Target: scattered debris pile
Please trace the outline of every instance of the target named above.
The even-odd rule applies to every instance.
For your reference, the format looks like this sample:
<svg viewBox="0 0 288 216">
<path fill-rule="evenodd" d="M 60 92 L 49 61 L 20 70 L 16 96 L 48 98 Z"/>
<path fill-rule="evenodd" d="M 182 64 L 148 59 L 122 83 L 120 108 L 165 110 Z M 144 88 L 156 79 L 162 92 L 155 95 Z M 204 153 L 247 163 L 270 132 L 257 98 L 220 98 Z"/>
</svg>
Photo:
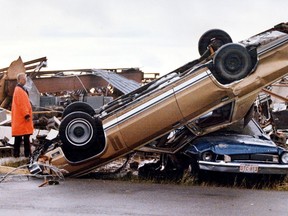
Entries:
<svg viewBox="0 0 288 216">
<path fill-rule="evenodd" d="M 139 87 L 143 83 L 156 78 L 160 74 L 149 74 L 150 78 L 145 78 L 142 71 L 137 68 L 96 69 L 82 69 L 60 70 L 48 71 L 50 70 L 43 70 L 47 65 L 47 57 L 40 58 L 25 62 L 20 57 L 9 65 L 11 66 L 0 69 L 0 149 L 0 157 L 5 157 L 12 154 L 14 140 L 11 136 L 11 132 L 9 127 L 11 123 L 11 118 L 10 114 L 13 91 L 17 83 L 16 78 L 17 74 L 22 72 L 27 74 L 27 82 L 25 87 L 29 90 L 29 95 L 33 108 L 33 119 L 36 130 L 32 137 L 32 142 L 34 146 L 38 146 L 42 138 L 52 129 L 58 129 L 57 125 L 64 109 L 71 103 L 77 101 L 82 101 L 87 103 L 91 106 L 96 109 L 111 101 L 120 95 L 128 93 Z"/>
<path fill-rule="evenodd" d="M 254 117 L 262 128 L 269 134 L 273 141 L 279 145 L 286 147 L 287 138 L 288 132 L 288 77 L 285 77 L 280 80 L 264 89 L 258 96 L 257 100 L 255 101 L 254 112 Z"/>
</svg>

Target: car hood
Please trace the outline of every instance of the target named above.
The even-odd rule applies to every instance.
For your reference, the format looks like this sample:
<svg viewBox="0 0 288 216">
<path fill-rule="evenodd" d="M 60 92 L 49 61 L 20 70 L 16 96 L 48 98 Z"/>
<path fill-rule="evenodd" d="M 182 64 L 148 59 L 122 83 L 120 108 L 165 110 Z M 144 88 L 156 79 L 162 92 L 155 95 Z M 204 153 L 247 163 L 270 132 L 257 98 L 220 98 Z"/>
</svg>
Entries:
<svg viewBox="0 0 288 216">
<path fill-rule="evenodd" d="M 281 151 L 281 148 L 275 145 L 275 143 L 268 139 L 264 137 L 256 137 L 248 135 L 230 134 L 218 134 L 216 135 L 211 135 L 200 137 L 194 140 L 188 146 L 185 152 L 188 154 L 198 154 L 209 150 L 217 154 L 223 155 L 226 154 L 230 155 L 237 154 L 251 154 L 258 153 L 256 154 L 275 153 Z"/>
</svg>

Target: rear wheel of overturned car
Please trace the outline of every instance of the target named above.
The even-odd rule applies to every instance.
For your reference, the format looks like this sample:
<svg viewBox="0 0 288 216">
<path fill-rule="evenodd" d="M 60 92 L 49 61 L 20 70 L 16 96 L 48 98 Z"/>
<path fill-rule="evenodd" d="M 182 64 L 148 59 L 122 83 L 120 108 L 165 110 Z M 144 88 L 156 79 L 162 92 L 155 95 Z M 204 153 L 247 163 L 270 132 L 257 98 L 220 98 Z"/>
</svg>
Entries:
<svg viewBox="0 0 288 216">
<path fill-rule="evenodd" d="M 249 53 L 245 47 L 239 44 L 230 43 L 223 46 L 217 51 L 213 59 L 213 69 L 211 70 L 213 74 L 218 81 L 223 84 L 227 84 L 237 80 L 239 80 L 245 77 L 251 72 L 252 68 L 252 61 L 251 57 Z"/>
<path fill-rule="evenodd" d="M 102 124 L 88 114 L 87 113 L 78 111 L 79 112 L 73 112 L 67 115 L 61 122 L 59 129 L 59 135 L 62 142 L 62 148 L 64 153 L 68 160 L 73 162 L 77 162 L 88 158 L 94 156 L 99 153 L 104 149 L 105 141 L 103 129 Z"/>
<path fill-rule="evenodd" d="M 65 109 L 62 114 L 62 119 L 68 115 L 69 114 L 73 112 L 79 111 L 89 114 L 91 116 L 95 115 L 95 110 L 88 104 L 83 102 L 77 101 L 78 102 L 74 102 L 68 105 Z"/>
<path fill-rule="evenodd" d="M 68 146 L 74 149 L 80 149 L 87 148 L 93 144 L 97 138 L 96 125 L 94 120 L 89 114 L 82 112 L 77 111 L 79 112 L 73 112 L 69 114 L 62 120 L 60 125 L 59 132 L 60 137 L 63 144 L 64 145 Z"/>
<path fill-rule="evenodd" d="M 204 33 L 200 38 L 198 42 L 198 50 L 201 57 L 206 51 L 207 51 L 209 46 L 211 45 L 214 51 L 215 51 L 225 44 L 233 42 L 232 41 L 232 40 L 228 33 L 225 32 L 225 31 L 218 29 L 211 29 Z"/>
</svg>

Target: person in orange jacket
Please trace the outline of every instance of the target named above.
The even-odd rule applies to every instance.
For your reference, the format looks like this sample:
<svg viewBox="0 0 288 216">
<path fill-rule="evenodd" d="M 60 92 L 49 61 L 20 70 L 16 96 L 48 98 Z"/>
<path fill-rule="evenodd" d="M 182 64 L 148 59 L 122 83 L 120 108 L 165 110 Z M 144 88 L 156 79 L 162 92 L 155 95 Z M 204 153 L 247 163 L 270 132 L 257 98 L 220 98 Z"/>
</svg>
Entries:
<svg viewBox="0 0 288 216">
<path fill-rule="evenodd" d="M 24 139 L 24 153 L 25 157 L 29 157 L 31 153 L 30 140 L 30 135 L 33 134 L 34 129 L 32 115 L 32 107 L 29 98 L 28 91 L 24 87 L 27 81 L 26 73 L 18 73 L 17 76 L 17 84 L 14 90 L 12 104 L 12 110 L 11 108 L 12 113 L 11 117 L 12 123 L 12 136 L 15 137 L 14 146 L 14 157 L 20 157 L 20 147 L 23 137 Z"/>
</svg>

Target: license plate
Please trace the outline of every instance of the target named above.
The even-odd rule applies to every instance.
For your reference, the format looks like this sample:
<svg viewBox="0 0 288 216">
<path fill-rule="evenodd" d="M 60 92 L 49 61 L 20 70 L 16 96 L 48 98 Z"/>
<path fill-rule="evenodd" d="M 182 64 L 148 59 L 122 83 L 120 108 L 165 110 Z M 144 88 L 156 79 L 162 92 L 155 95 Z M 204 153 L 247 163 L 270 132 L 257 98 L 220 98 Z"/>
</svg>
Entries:
<svg viewBox="0 0 288 216">
<path fill-rule="evenodd" d="M 239 171 L 245 173 L 258 173 L 258 165 L 248 164 L 241 164 L 239 168 Z"/>
</svg>

